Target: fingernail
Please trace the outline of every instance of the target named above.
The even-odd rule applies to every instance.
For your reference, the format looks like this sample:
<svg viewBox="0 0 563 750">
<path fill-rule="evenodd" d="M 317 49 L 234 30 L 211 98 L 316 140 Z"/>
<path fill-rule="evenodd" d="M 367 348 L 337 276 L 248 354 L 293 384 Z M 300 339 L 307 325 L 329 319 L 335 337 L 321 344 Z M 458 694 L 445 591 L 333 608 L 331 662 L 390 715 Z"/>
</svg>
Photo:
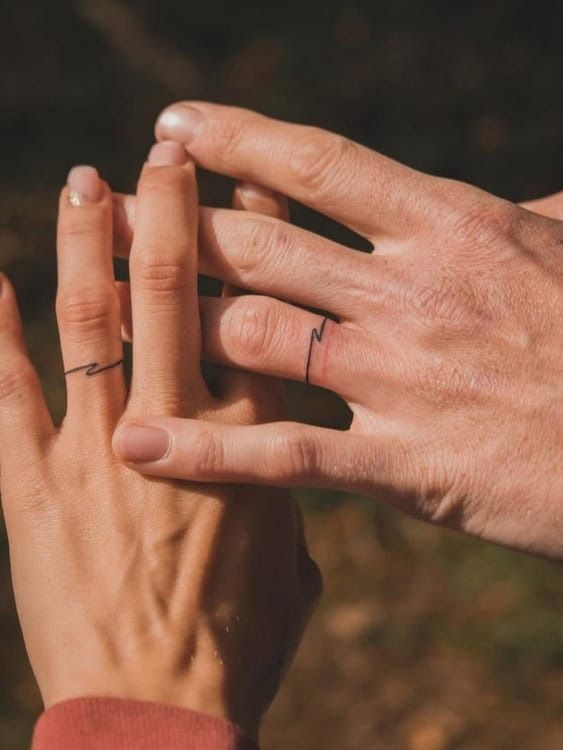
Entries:
<svg viewBox="0 0 563 750">
<path fill-rule="evenodd" d="M 179 140 L 188 145 L 196 135 L 204 120 L 202 113 L 189 105 L 183 104 L 175 104 L 165 110 L 158 119 L 157 126 L 158 135 L 170 139 Z"/>
<path fill-rule="evenodd" d="M 170 447 L 170 438 L 168 432 L 160 428 L 137 426 L 123 427 L 118 434 L 116 443 L 118 451 L 123 460 L 132 463 L 147 463 L 157 461 L 165 457 Z"/>
<path fill-rule="evenodd" d="M 94 203 L 101 199 L 103 192 L 102 182 L 97 171 L 94 167 L 81 165 L 73 168 L 69 173 L 67 183 L 69 190 L 69 197 L 70 203 L 74 206 L 79 206 L 88 203 Z"/>
<path fill-rule="evenodd" d="M 163 166 L 182 165 L 186 163 L 187 159 L 187 153 L 184 145 L 175 141 L 163 141 L 154 145 L 149 153 L 148 162 L 150 166 Z"/>
</svg>

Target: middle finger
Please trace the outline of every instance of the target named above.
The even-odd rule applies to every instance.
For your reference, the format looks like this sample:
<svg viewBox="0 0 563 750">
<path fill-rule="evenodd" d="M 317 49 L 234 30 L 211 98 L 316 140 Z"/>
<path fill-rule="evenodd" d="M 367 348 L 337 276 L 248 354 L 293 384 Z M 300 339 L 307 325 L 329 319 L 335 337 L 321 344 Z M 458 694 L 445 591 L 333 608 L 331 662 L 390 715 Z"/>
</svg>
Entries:
<svg viewBox="0 0 563 750">
<path fill-rule="evenodd" d="M 197 241 L 198 205 L 195 169 L 192 163 L 179 164 L 176 155 L 156 147 L 142 173 L 138 188 L 134 237 L 130 257 L 130 267 L 133 329 L 135 333 L 133 349 L 133 370 L 130 405 L 137 414 L 157 413 L 181 416 L 193 415 L 207 391 L 200 370 L 200 330 L 197 293 Z"/>
<path fill-rule="evenodd" d="M 374 294 L 374 284 L 384 286 L 386 259 L 362 253 L 287 223 L 280 219 L 254 213 L 202 207 L 199 213 L 199 268 L 200 272 L 238 287 L 330 312 L 345 321 L 357 318 L 365 304 L 365 293 Z M 116 254 L 124 258 L 129 254 L 136 204 L 132 196 L 116 195 L 114 199 L 116 233 L 114 240 Z"/>
</svg>

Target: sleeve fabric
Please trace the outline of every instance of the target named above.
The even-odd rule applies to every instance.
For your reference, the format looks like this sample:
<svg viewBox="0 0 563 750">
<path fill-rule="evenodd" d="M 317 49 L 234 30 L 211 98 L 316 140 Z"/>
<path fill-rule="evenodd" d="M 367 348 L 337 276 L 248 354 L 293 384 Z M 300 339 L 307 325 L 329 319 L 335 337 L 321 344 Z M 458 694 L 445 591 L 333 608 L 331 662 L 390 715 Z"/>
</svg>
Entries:
<svg viewBox="0 0 563 750">
<path fill-rule="evenodd" d="M 226 721 L 178 707 L 144 701 L 98 697 L 88 697 L 69 700 L 53 706 L 41 715 L 36 723 L 31 750 L 258 750 L 258 746 L 248 739 L 238 727 Z"/>
</svg>

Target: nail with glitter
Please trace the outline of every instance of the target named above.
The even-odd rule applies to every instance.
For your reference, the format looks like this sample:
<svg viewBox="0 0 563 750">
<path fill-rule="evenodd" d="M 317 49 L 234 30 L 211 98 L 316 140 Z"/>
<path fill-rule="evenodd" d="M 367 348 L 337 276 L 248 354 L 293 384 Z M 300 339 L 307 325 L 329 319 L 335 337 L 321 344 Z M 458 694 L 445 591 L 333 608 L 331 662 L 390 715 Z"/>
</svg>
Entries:
<svg viewBox="0 0 563 750">
<path fill-rule="evenodd" d="M 101 199 L 103 192 L 102 182 L 97 171 L 94 167 L 81 165 L 73 168 L 69 173 L 67 183 L 69 191 L 69 201 L 74 206 L 80 206 L 84 204 L 97 202 Z"/>
</svg>

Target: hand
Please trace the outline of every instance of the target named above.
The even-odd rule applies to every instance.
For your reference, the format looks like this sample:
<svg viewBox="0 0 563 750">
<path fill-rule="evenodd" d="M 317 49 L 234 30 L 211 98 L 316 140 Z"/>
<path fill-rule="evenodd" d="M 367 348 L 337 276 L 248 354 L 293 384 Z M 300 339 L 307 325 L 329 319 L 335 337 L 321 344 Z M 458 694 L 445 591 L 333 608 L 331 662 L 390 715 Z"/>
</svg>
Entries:
<svg viewBox="0 0 563 750">
<path fill-rule="evenodd" d="M 182 141 L 200 166 L 241 179 L 258 180 L 346 225 L 372 242 L 374 254 L 363 254 L 277 220 L 223 210 L 203 209 L 201 228 L 201 267 L 205 272 L 267 296 L 202 301 L 204 354 L 211 359 L 257 372 L 308 381 L 335 391 L 347 401 L 354 415 L 350 430 L 342 432 L 288 423 L 248 426 L 216 425 L 198 421 L 166 420 L 171 446 L 165 456 L 141 468 L 148 474 L 199 480 L 335 487 L 387 498 L 407 512 L 503 544 L 557 558 L 563 558 L 563 298 L 563 225 L 468 185 L 422 174 L 336 135 L 311 128 L 285 124 L 246 111 L 198 102 L 174 105 L 159 118 L 157 137 Z M 562 195 L 538 206 L 548 215 L 561 218 Z M 296 305 L 323 310 L 327 315 L 308 312 Z"/>
<path fill-rule="evenodd" d="M 14 292 L 5 278 L 0 299 L 0 447 L 2 500 L 9 537 L 15 597 L 28 652 L 46 706 L 74 697 L 98 695 L 164 701 L 235 721 L 255 738 L 262 714 L 274 696 L 295 649 L 319 589 L 318 571 L 307 555 L 299 511 L 285 492 L 156 481 L 125 468 L 112 451 L 111 438 L 121 418 L 131 421 L 151 413 L 247 424 L 279 417 L 280 399 L 276 384 L 223 371 L 219 378 L 220 397 L 212 398 L 201 375 L 196 282 L 197 195 L 193 165 L 165 166 L 174 160 L 168 148 L 157 147 L 139 182 L 136 230 L 130 265 L 135 336 L 132 383 L 128 395 L 123 371 L 119 305 L 112 268 L 112 194 L 91 167 L 73 170 L 60 202 L 58 249 L 59 284 L 57 309 L 68 396 L 67 415 L 60 430 L 52 424 L 36 373 L 26 355 Z M 133 435 L 136 451 L 146 451 L 161 436 L 137 430 Z"/>
</svg>

